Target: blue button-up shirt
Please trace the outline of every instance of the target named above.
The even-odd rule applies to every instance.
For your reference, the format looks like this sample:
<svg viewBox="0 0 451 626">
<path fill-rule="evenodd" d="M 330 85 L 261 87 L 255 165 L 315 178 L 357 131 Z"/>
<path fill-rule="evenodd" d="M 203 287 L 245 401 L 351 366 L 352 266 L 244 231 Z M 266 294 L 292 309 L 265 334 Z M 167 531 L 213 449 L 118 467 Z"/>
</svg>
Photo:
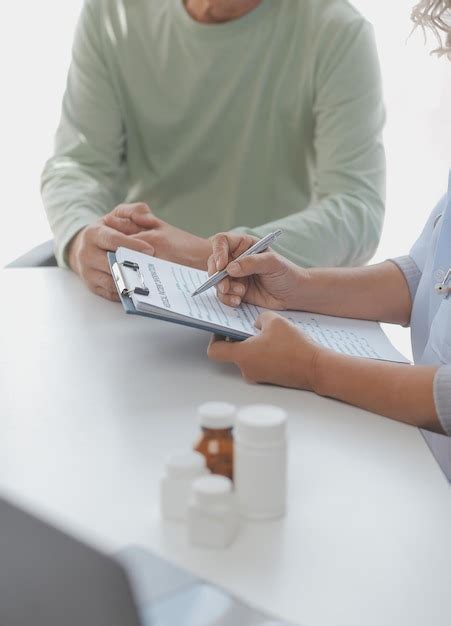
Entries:
<svg viewBox="0 0 451 626">
<path fill-rule="evenodd" d="M 412 248 L 408 256 L 398 258 L 393 260 L 402 271 L 408 283 L 413 303 L 411 319 L 411 336 L 414 361 L 418 364 L 439 366 L 434 382 L 434 396 L 438 416 L 445 432 L 451 436 L 451 295 L 439 295 L 436 290 L 436 285 L 443 282 L 451 266 L 451 173 L 450 171 L 448 190 L 432 212 L 419 238 Z"/>
</svg>

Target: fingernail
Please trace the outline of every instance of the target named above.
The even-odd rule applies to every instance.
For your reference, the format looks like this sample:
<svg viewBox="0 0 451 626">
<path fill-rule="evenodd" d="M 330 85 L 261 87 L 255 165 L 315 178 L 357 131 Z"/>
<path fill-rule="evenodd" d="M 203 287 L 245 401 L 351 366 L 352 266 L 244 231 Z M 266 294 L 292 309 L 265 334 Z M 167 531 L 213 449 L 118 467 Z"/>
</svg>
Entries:
<svg viewBox="0 0 451 626">
<path fill-rule="evenodd" d="M 152 256 L 154 255 L 154 249 L 150 247 L 148 248 L 147 248 L 143 251 L 144 253 L 149 255 Z"/>
<path fill-rule="evenodd" d="M 234 285 L 232 288 L 233 293 L 241 296 L 243 293 L 243 286 L 241 285 Z"/>
<path fill-rule="evenodd" d="M 235 273 L 239 271 L 240 267 L 238 263 L 236 262 L 232 262 L 227 268 L 229 272 L 231 272 Z"/>
<path fill-rule="evenodd" d="M 236 297 L 232 297 L 231 300 L 232 306 L 236 307 L 240 305 L 240 298 Z"/>
</svg>

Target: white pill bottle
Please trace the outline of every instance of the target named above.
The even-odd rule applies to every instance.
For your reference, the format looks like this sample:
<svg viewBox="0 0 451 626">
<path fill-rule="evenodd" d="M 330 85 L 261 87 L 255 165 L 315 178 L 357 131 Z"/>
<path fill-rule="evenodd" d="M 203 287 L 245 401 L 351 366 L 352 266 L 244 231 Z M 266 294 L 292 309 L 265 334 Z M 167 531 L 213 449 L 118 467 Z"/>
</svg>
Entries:
<svg viewBox="0 0 451 626">
<path fill-rule="evenodd" d="M 218 475 L 212 475 L 197 479 L 192 486 L 192 495 L 188 509 L 188 534 L 192 544 L 205 547 L 216 548 L 226 548 L 233 540 L 237 532 L 239 519 L 231 480 L 226 477 Z"/>
<path fill-rule="evenodd" d="M 284 410 L 274 406 L 261 404 L 244 407 L 238 411 L 235 428 L 235 441 L 234 478 L 239 510 L 240 514 L 245 518 L 255 520 L 275 519 L 283 516 L 286 511 L 287 475 L 287 418 Z"/>
<path fill-rule="evenodd" d="M 160 506 L 162 517 L 169 520 L 175 520 L 179 521 L 186 520 L 189 501 L 191 496 L 191 490 L 193 482 L 200 477 L 207 475 L 208 471 L 204 456 L 197 452 L 189 452 L 185 453 L 174 454 L 167 460 L 166 467 L 166 474 L 162 479 L 160 485 Z"/>
</svg>

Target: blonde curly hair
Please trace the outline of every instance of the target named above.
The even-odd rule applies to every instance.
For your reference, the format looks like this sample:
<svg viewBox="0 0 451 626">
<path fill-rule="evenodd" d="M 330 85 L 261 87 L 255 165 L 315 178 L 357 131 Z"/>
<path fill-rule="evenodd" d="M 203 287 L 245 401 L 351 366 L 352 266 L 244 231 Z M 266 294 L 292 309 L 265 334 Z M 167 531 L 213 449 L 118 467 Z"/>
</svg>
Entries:
<svg viewBox="0 0 451 626">
<path fill-rule="evenodd" d="M 440 56 L 445 55 L 451 60 L 451 0 L 422 0 L 413 8 L 411 18 L 415 24 L 415 28 L 419 26 L 426 32 L 426 28 L 430 29 L 434 35 L 438 43 L 438 48 L 432 51 Z"/>
</svg>

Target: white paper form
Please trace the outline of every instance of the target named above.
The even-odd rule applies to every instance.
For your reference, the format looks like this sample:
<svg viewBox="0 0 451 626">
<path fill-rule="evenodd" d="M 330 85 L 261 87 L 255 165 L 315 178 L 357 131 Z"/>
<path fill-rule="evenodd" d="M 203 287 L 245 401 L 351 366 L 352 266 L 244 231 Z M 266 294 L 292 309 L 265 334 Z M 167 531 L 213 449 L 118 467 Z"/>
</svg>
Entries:
<svg viewBox="0 0 451 626">
<path fill-rule="evenodd" d="M 280 313 L 298 326 L 316 342 L 337 352 L 344 354 L 380 360 L 385 360 L 406 363 L 410 363 L 391 343 L 378 323 L 373 321 L 359 320 L 300 312 L 287 311 Z"/>
<path fill-rule="evenodd" d="M 165 261 L 123 248 L 119 248 L 116 253 L 117 262 L 130 261 L 138 263 L 146 285 L 150 291 L 148 296 L 132 294 L 132 300 L 136 309 L 143 312 L 153 310 L 157 308 L 167 313 L 166 317 L 178 319 L 182 317 L 202 321 L 217 327 L 236 330 L 249 336 L 256 333 L 253 322 L 258 313 L 256 306 L 254 317 L 250 318 L 241 308 L 235 309 L 222 304 L 216 296 L 215 290 L 211 289 L 193 298 L 190 294 L 208 278 L 207 272 Z"/>
<path fill-rule="evenodd" d="M 219 301 L 213 288 L 193 298 L 190 294 L 208 279 L 207 272 L 165 261 L 123 248 L 119 248 L 115 256 L 120 263 L 125 260 L 137 262 L 146 284 L 150 291 L 148 296 L 132 294 L 132 299 L 136 309 L 142 311 L 150 311 L 157 308 L 166 314 L 167 319 L 188 318 L 192 320 L 200 320 L 211 325 L 213 331 L 215 326 L 234 330 L 249 336 L 255 335 L 259 332 L 254 325 L 256 318 L 267 309 L 244 303 L 238 308 L 228 307 Z M 396 350 L 377 322 L 350 319 L 293 311 L 277 312 L 298 326 L 316 342 L 335 351 L 343 354 L 381 360 L 388 360 L 408 363 L 401 353 Z"/>
</svg>

